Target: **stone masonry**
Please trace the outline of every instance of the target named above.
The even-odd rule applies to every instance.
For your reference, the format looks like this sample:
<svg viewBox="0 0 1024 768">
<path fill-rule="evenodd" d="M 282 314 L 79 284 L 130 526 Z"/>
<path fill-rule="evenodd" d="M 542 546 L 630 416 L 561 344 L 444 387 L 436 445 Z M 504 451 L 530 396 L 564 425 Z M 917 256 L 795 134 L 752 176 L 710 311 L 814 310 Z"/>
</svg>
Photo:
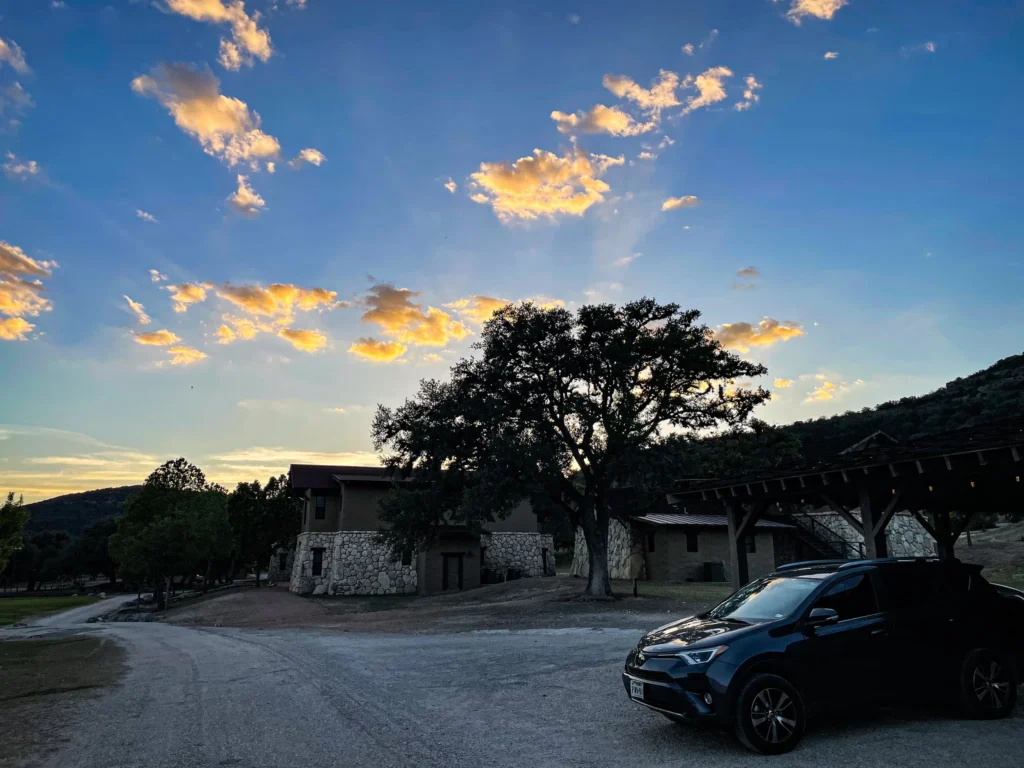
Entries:
<svg viewBox="0 0 1024 768">
<path fill-rule="evenodd" d="M 271 557 L 268 569 L 268 581 L 278 584 L 289 581 L 294 564 L 295 549 L 287 550 L 278 548 Z M 285 553 L 285 566 L 283 570 L 280 566 L 281 564 L 280 554 Z"/>
<path fill-rule="evenodd" d="M 643 540 L 641 531 L 636 531 L 614 518 L 609 521 L 608 542 L 608 557 L 609 575 L 611 579 L 632 579 L 640 576 L 643 562 Z M 572 576 L 589 577 L 589 553 L 582 529 L 577 526 L 571 572 Z"/>
<path fill-rule="evenodd" d="M 529 533 L 486 533 L 481 535 L 481 544 L 484 548 L 483 567 L 501 572 L 511 569 L 518 569 L 523 576 L 536 577 L 553 574 L 555 566 L 553 538 L 551 534 Z M 544 553 L 547 549 L 547 560 L 545 573 Z"/>
<path fill-rule="evenodd" d="M 934 540 L 910 512 L 899 512 L 894 515 L 886 529 L 886 539 L 889 557 L 911 557 L 934 556 L 936 551 Z M 809 513 L 813 518 L 847 541 L 863 544 L 864 538 L 839 514 L 827 508 Z M 860 521 L 860 509 L 853 509 L 850 514 L 856 519 Z"/>
<path fill-rule="evenodd" d="M 418 583 L 416 557 L 412 557 L 409 565 L 402 565 L 400 554 L 393 553 L 388 547 L 377 542 L 375 532 L 361 532 L 302 533 L 298 537 L 290 584 L 290 592 L 307 595 L 379 595 L 416 594 Z M 482 541 L 486 548 L 484 567 L 497 569 L 518 568 L 524 576 L 544 576 L 542 549 L 547 548 L 549 574 L 554 572 L 554 541 L 550 534 L 528 533 L 482 533 Z M 312 576 L 313 552 L 314 548 L 323 548 L 322 570 L 319 576 Z"/>
</svg>

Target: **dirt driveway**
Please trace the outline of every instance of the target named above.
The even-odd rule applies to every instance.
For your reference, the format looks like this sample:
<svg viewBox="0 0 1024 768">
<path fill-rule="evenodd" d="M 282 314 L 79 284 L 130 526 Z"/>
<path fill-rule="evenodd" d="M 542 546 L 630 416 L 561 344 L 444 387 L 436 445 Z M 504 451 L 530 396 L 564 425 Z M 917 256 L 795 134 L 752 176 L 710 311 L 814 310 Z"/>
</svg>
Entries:
<svg viewBox="0 0 1024 768">
<path fill-rule="evenodd" d="M 673 587 L 643 585 L 640 598 L 631 597 L 631 584 L 615 584 L 618 594 L 630 595 L 611 602 L 578 601 L 584 582 L 567 576 L 541 579 L 525 579 L 459 593 L 426 597 L 356 597 L 316 598 L 295 596 L 282 587 L 241 589 L 173 609 L 167 613 L 167 622 L 181 625 L 262 628 L 303 627 L 363 632 L 442 633 L 478 630 L 579 627 L 624 628 L 651 628 L 716 603 L 729 591 L 725 585 L 690 584 Z"/>
</svg>

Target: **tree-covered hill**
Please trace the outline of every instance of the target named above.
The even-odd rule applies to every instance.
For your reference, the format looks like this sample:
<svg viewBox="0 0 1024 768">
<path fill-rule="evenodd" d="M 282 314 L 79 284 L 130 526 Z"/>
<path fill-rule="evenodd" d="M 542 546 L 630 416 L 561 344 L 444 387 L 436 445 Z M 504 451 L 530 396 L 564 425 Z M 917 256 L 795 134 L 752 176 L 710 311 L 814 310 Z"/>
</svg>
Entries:
<svg viewBox="0 0 1024 768">
<path fill-rule="evenodd" d="M 781 428 L 801 441 L 801 454 L 809 460 L 830 456 L 880 429 L 899 441 L 1007 418 L 1024 417 L 1024 354 L 1004 358 L 988 368 L 966 377 L 955 379 L 932 393 L 883 403 L 877 406 L 830 417 L 794 423 Z"/>
<path fill-rule="evenodd" d="M 60 496 L 26 505 L 25 508 L 31 516 L 25 527 L 26 532 L 31 534 L 45 531 L 62 532 L 73 538 L 80 536 L 83 531 L 95 523 L 104 519 L 121 517 L 123 511 L 122 506 L 125 501 L 140 490 L 141 486 L 123 486 L 125 487 L 107 488 Z"/>
</svg>

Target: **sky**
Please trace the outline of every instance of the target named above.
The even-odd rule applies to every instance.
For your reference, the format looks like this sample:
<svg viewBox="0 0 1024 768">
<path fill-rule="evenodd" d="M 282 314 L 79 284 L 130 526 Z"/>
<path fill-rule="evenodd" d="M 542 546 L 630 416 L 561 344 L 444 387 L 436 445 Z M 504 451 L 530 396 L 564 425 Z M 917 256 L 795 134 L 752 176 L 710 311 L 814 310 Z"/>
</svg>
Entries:
<svg viewBox="0 0 1024 768">
<path fill-rule="evenodd" d="M 1024 223 L 1021 216 L 1024 3 L 938 0 L 721 0 L 701 2 L 367 2 L 359 0 L 0 0 L 0 487 L 36 500 L 68 492 L 139 482 L 163 460 L 183 455 L 225 486 L 286 471 L 290 462 L 376 463 L 369 428 L 377 402 L 395 406 L 471 351 L 485 317 L 503 303 L 528 300 L 568 308 L 647 297 L 697 308 L 725 346 L 768 367 L 773 399 L 756 414 L 774 424 L 829 415 L 927 391 L 1021 351 L 1024 334 Z"/>
</svg>

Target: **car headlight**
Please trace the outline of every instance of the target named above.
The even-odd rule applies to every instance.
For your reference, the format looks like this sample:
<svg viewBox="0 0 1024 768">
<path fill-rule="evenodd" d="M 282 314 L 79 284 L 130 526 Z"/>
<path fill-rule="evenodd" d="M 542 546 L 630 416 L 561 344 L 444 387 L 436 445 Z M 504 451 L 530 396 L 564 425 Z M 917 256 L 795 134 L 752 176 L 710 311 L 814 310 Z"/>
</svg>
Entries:
<svg viewBox="0 0 1024 768">
<path fill-rule="evenodd" d="M 689 664 L 695 665 L 709 662 L 720 655 L 727 650 L 728 646 L 721 646 L 694 650 L 680 651 L 677 655 Z"/>
</svg>

